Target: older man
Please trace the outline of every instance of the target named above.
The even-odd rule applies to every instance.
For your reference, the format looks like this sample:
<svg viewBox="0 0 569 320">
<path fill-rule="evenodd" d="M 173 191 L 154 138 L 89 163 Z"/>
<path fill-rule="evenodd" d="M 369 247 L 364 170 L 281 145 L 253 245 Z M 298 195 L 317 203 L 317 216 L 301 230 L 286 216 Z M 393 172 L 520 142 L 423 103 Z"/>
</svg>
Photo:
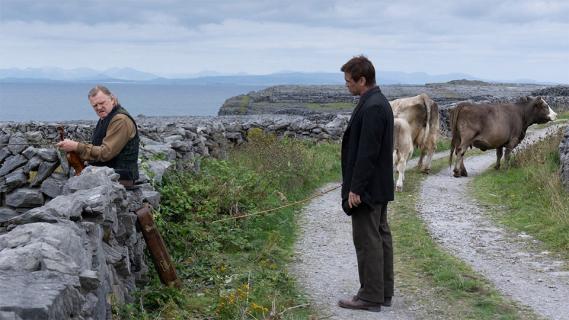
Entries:
<svg viewBox="0 0 569 320">
<path fill-rule="evenodd" d="M 128 186 L 132 185 L 139 177 L 138 167 L 139 137 L 136 123 L 126 110 L 120 105 L 117 98 L 112 94 L 108 88 L 98 85 L 89 91 L 88 96 L 89 101 L 95 112 L 100 118 L 93 132 L 91 144 L 83 143 L 67 139 L 58 143 L 57 146 L 62 150 L 68 152 L 73 151 L 78 153 L 82 160 L 89 161 L 91 165 L 98 166 L 107 166 L 114 169 L 120 176 L 120 181 L 123 185 Z"/>
</svg>

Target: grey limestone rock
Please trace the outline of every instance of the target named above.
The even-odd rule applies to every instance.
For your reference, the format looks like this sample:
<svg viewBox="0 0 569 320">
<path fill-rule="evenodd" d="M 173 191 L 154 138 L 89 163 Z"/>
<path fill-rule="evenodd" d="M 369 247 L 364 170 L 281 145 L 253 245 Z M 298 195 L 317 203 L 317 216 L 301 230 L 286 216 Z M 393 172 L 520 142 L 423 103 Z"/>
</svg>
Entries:
<svg viewBox="0 0 569 320">
<path fill-rule="evenodd" d="M 183 140 L 183 136 L 179 135 L 171 135 L 173 136 L 168 136 L 164 138 L 164 142 L 166 143 L 170 143 Z"/>
<path fill-rule="evenodd" d="M 30 208 L 37 207 L 43 205 L 44 201 L 43 193 L 37 189 L 24 188 L 20 188 L 6 195 L 6 205 L 17 208 Z"/>
<path fill-rule="evenodd" d="M 27 143 L 28 143 L 26 139 L 20 134 L 15 134 L 10 137 L 8 144 L 8 148 L 13 155 L 18 154 L 20 153 L 28 147 Z"/>
<path fill-rule="evenodd" d="M 42 148 L 35 151 L 37 151 L 37 155 L 39 155 L 43 160 L 51 162 L 56 162 L 58 159 L 58 153 L 56 149 L 52 149 Z"/>
<path fill-rule="evenodd" d="M 156 145 L 149 145 L 141 146 L 141 150 L 143 153 L 147 153 L 151 156 L 159 156 L 163 157 L 167 160 L 171 161 L 176 159 L 176 152 L 167 145 L 162 144 L 158 144 Z"/>
<path fill-rule="evenodd" d="M 18 212 L 15 211 L 15 210 L 5 207 L 0 207 L 0 223 L 4 222 L 17 216 L 18 216 Z"/>
<path fill-rule="evenodd" d="M 0 235 L 0 270 L 26 270 L 30 271 L 43 270 L 51 270 L 69 274 L 76 274 L 80 268 L 86 269 L 90 267 L 90 257 L 86 255 L 81 238 L 83 231 L 71 223 L 59 223 L 55 224 L 42 222 L 21 225 L 17 226 L 7 233 Z"/>
<path fill-rule="evenodd" d="M 93 188 L 93 186 L 110 186 L 114 182 L 118 181 L 119 175 L 115 173 L 113 169 L 107 167 L 103 167 L 87 166 L 83 171 L 80 176 L 74 176 L 70 178 L 64 187 L 64 194 L 72 193 L 78 190 L 85 190 Z"/>
<path fill-rule="evenodd" d="M 11 155 L 11 154 L 7 147 L 5 148 L 0 149 L 0 163 L 1 163 L 7 158 Z"/>
<path fill-rule="evenodd" d="M 162 182 L 162 178 L 167 169 L 172 165 L 172 163 L 168 161 L 160 160 L 155 160 L 151 161 L 148 161 L 147 164 L 148 170 L 148 174 L 155 182 L 160 183 Z"/>
<path fill-rule="evenodd" d="M 42 143 L 43 139 L 43 135 L 41 131 L 27 131 L 25 134 L 25 138 L 31 143 L 35 144 L 39 144 Z"/>
<path fill-rule="evenodd" d="M 20 153 L 28 159 L 30 159 L 34 156 L 35 156 L 37 152 L 35 147 L 29 146 L 22 152 Z"/>
<path fill-rule="evenodd" d="M 24 171 L 27 172 L 38 170 L 43 161 L 42 160 L 39 156 L 34 156 L 28 161 L 24 167 Z"/>
<path fill-rule="evenodd" d="M 65 181 L 51 177 L 48 177 L 47 179 L 42 182 L 40 190 L 46 195 L 51 198 L 54 198 L 62 194 L 63 188 Z"/>
<path fill-rule="evenodd" d="M 51 271 L 40 271 L 32 272 L 14 271 L 8 272 L 0 270 L 0 315 L 14 315 L 21 319 L 32 320 L 46 320 L 79 319 L 84 299 L 80 293 L 79 288 L 80 285 L 78 277 Z"/>
<path fill-rule="evenodd" d="M 49 162 L 45 161 L 47 162 L 42 162 L 39 167 L 36 175 L 31 183 L 30 183 L 32 187 L 40 186 L 43 181 L 52 174 L 59 165 L 59 163 L 55 162 Z"/>
<path fill-rule="evenodd" d="M 158 207 L 160 200 L 160 193 L 156 191 L 152 190 L 142 190 L 142 192 L 143 200 L 151 205 L 156 208 Z"/>
<path fill-rule="evenodd" d="M 3 187 L 0 187 L 0 190 L 2 190 L 5 192 L 10 192 L 16 188 L 20 187 L 26 184 L 28 179 L 23 169 L 18 169 L 5 176 L 5 180 L 4 185 Z"/>
<path fill-rule="evenodd" d="M 39 222 L 55 223 L 60 221 L 55 215 L 53 210 L 43 207 L 38 207 L 26 211 L 11 218 L 9 220 L 3 221 L 0 220 L 0 225 L 21 225 L 30 223 Z"/>
<path fill-rule="evenodd" d="M 19 154 L 18 154 L 9 157 L 6 159 L 0 168 L 0 177 L 5 175 L 9 173 L 15 169 L 22 166 L 27 163 L 27 159 L 23 156 Z"/>
<path fill-rule="evenodd" d="M 10 135 L 6 134 L 5 134 L 2 132 L 0 132 L 0 146 L 4 147 L 3 146 L 9 143 Z"/>
</svg>

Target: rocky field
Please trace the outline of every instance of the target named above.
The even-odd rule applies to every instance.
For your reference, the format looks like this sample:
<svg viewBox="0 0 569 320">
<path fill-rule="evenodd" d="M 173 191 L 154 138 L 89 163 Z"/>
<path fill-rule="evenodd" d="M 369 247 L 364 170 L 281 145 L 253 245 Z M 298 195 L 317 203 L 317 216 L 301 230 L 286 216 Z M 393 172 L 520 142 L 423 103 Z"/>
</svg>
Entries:
<svg viewBox="0 0 569 320">
<path fill-rule="evenodd" d="M 319 86 L 275 86 L 227 99 L 218 112 L 219 115 L 271 114 L 283 114 L 306 115 L 325 113 L 350 112 L 357 101 L 356 97 L 351 96 L 344 86 L 334 85 L 321 85 Z M 380 86 L 383 92 L 389 100 L 412 96 L 425 93 L 438 103 L 441 110 L 447 109 L 458 102 L 466 100 L 499 102 L 504 101 L 516 101 L 520 96 L 533 95 L 542 95 L 555 111 L 569 111 L 569 86 L 550 86 L 534 84 L 522 84 L 488 83 L 480 81 L 455 80 L 445 83 L 435 83 L 423 85 L 390 85 Z"/>
</svg>

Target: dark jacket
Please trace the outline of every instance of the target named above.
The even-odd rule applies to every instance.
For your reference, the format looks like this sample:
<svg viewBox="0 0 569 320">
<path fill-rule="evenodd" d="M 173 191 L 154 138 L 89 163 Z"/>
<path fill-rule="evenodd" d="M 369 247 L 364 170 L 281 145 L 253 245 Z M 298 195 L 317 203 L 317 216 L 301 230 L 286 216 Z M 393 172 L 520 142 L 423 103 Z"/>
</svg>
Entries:
<svg viewBox="0 0 569 320">
<path fill-rule="evenodd" d="M 106 118 L 99 120 L 93 132 L 92 139 L 92 144 L 95 146 L 100 146 L 105 138 L 109 125 L 113 117 L 118 114 L 123 114 L 129 117 L 134 124 L 135 129 L 137 130 L 135 136 L 129 140 L 117 156 L 110 160 L 105 162 L 92 162 L 91 165 L 98 166 L 106 166 L 114 169 L 120 176 L 120 180 L 129 180 L 133 181 L 139 179 L 138 162 L 139 145 L 140 141 L 137 126 L 135 121 L 126 110 L 119 105 L 116 105 Z"/>
<path fill-rule="evenodd" d="M 342 173 L 343 181 L 341 194 L 343 201 L 347 199 L 350 191 L 359 195 L 364 203 L 371 206 L 386 203 L 394 199 L 393 165 L 393 115 L 391 107 L 388 101 L 377 86 L 368 90 L 361 96 L 358 104 L 353 112 L 345 132 L 343 136 L 341 154 Z"/>
</svg>

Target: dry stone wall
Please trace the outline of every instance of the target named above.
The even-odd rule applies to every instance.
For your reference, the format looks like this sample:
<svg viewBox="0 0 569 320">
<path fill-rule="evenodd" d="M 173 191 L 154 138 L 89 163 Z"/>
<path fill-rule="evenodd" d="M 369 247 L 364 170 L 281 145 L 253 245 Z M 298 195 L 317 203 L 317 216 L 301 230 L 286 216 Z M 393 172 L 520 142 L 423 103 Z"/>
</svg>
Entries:
<svg viewBox="0 0 569 320">
<path fill-rule="evenodd" d="M 118 181 L 118 175 L 112 169 L 104 167 L 87 167 L 81 175 L 62 181 L 60 193 L 45 204 L 27 210 L 19 203 L 0 217 L 0 319 L 110 319 L 109 299 L 121 303 L 132 301 L 131 294 L 137 283 L 144 282 L 147 268 L 143 258 L 145 245 L 140 233 L 136 232 L 136 216 L 134 212 L 145 200 L 142 189 L 127 191 Z M 32 194 L 32 196 L 18 195 L 29 208 L 44 200 L 41 189 L 27 188 L 18 188 L 9 194 L 19 193 Z M 148 188 L 144 190 L 148 196 L 156 192 Z M 152 200 L 156 203 L 157 193 Z M 14 202 L 7 201 L 8 206 Z"/>
</svg>

